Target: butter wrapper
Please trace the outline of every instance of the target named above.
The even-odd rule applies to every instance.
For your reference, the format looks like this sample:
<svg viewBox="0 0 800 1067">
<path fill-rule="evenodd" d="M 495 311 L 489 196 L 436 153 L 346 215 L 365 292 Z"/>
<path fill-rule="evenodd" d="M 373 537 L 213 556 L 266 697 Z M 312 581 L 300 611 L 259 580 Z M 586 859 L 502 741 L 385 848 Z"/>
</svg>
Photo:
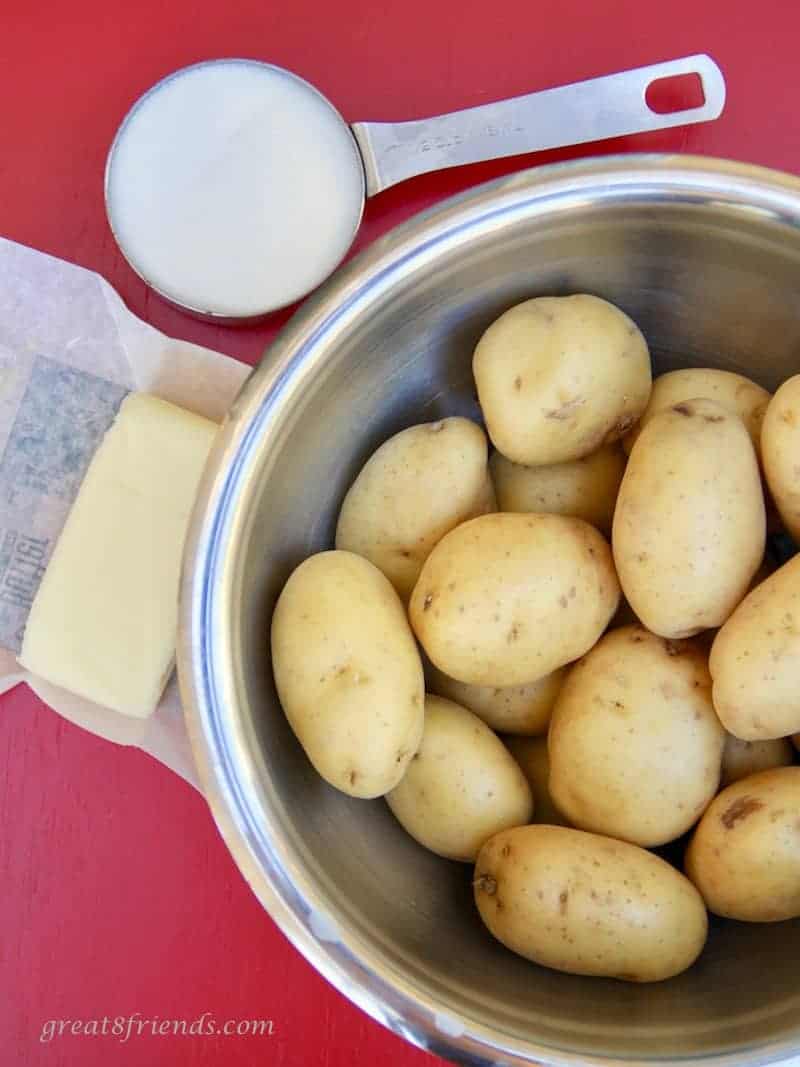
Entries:
<svg viewBox="0 0 800 1067">
<path fill-rule="evenodd" d="M 133 720 L 59 689 L 22 669 L 16 661 L 30 607 L 62 527 L 89 463 L 127 392 L 136 390 L 150 393 L 220 422 L 250 371 L 250 367 L 206 348 L 167 337 L 131 314 L 113 288 L 97 274 L 0 237 L 0 693 L 23 681 L 56 711 L 74 723 L 113 742 L 140 747 L 196 786 L 197 782 L 176 683 L 172 678 L 156 713 L 147 720 Z"/>
</svg>

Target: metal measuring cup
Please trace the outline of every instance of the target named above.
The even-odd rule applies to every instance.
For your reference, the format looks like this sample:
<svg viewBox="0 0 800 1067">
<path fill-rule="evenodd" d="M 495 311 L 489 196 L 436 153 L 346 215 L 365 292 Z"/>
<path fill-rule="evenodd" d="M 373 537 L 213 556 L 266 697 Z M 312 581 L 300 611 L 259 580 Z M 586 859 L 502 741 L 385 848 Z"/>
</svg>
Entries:
<svg viewBox="0 0 800 1067">
<path fill-rule="evenodd" d="M 106 207 L 111 228 L 129 265 L 160 295 L 184 311 L 219 322 L 250 323 L 306 295 L 334 270 L 350 247 L 360 224 L 365 198 L 413 176 L 454 166 L 712 120 L 721 114 L 725 100 L 724 76 L 710 57 L 700 54 L 592 79 L 421 120 L 394 123 L 357 122 L 349 126 L 331 103 L 307 82 L 285 69 L 250 59 L 216 59 L 179 70 L 156 84 L 130 110 L 111 145 L 106 170 Z M 698 75 L 703 86 L 703 104 L 661 114 L 649 108 L 645 95 L 654 82 L 682 75 Z M 236 131 L 224 128 L 233 97 L 226 104 L 225 89 L 251 78 L 259 135 L 251 138 L 249 154 L 235 148 Z M 174 152 L 169 179 L 158 180 L 159 152 L 169 153 L 178 144 L 183 152 Z M 217 174 L 231 180 L 201 187 L 212 160 Z M 191 86 L 204 104 L 203 117 L 192 113 Z M 262 137 L 274 136 L 274 151 L 266 158 L 260 147 Z M 275 203 L 264 203 L 270 180 L 281 191 Z M 245 193 L 231 183 L 248 173 Z M 168 235 L 173 220 L 183 218 L 181 230 Z M 196 135 L 186 136 L 186 122 L 196 121 Z M 317 192 L 303 200 L 311 177 Z M 215 231 L 204 244 L 203 226 Z"/>
</svg>

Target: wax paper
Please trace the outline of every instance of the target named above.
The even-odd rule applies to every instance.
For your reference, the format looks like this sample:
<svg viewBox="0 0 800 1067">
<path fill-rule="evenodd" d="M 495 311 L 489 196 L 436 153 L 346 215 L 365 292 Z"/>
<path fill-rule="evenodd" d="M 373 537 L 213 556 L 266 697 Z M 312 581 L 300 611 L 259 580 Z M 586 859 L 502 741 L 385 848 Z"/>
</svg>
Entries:
<svg viewBox="0 0 800 1067">
<path fill-rule="evenodd" d="M 146 720 L 131 719 L 60 689 L 21 668 L 16 659 L 31 603 L 88 464 L 127 392 L 146 391 L 220 422 L 250 370 L 229 357 L 193 344 L 169 338 L 132 315 L 112 287 L 97 274 L 0 237 L 0 693 L 23 681 L 57 712 L 74 723 L 113 742 L 138 746 L 193 784 L 197 783 L 176 682 L 173 677 L 155 714 Z"/>
</svg>

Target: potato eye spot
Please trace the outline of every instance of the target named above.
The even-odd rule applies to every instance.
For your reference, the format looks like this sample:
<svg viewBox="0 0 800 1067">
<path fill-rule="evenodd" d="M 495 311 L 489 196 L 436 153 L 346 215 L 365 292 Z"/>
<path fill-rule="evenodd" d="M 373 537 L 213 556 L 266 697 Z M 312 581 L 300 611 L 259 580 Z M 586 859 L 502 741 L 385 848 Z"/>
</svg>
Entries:
<svg viewBox="0 0 800 1067">
<path fill-rule="evenodd" d="M 731 829 L 740 821 L 764 807 L 763 802 L 752 796 L 743 796 L 734 801 L 720 817 L 720 820 L 726 829 Z"/>
<path fill-rule="evenodd" d="M 610 443 L 627 433 L 637 420 L 633 415 L 627 414 L 616 420 L 606 435 L 605 442 Z"/>
<path fill-rule="evenodd" d="M 493 877 L 487 874 L 479 874 L 473 882 L 473 887 L 478 891 L 483 892 L 492 897 L 497 892 L 497 882 Z"/>
</svg>

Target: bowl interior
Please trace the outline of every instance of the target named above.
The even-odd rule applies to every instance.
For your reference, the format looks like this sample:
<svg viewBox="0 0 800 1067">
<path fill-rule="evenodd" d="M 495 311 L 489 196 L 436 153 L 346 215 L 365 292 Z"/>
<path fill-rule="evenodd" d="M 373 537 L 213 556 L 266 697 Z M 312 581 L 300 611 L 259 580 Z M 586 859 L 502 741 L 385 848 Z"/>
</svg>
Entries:
<svg viewBox="0 0 800 1067">
<path fill-rule="evenodd" d="M 469 367 L 474 343 L 491 320 L 513 303 L 533 295 L 591 292 L 617 303 L 640 325 L 650 344 L 656 371 L 697 364 L 738 370 L 771 387 L 800 369 L 800 239 L 794 219 L 704 191 L 682 196 L 646 184 L 638 191 L 589 197 L 579 189 L 534 211 L 512 209 L 397 265 L 390 279 L 358 290 L 346 321 L 316 341 L 302 368 L 285 378 L 272 418 L 269 444 L 260 450 L 250 495 L 239 502 L 242 538 L 235 564 L 227 652 L 237 682 L 229 714 L 237 721 L 242 768 L 264 829 L 264 848 L 276 848 L 350 944 L 366 945 L 389 982 L 444 1005 L 458 1023 L 443 1024 L 441 1050 L 453 1025 L 493 1035 L 499 1047 L 535 1046 L 543 1054 L 645 1059 L 739 1053 L 754 1061 L 757 1047 L 800 1040 L 800 922 L 751 926 L 714 920 L 708 948 L 690 972 L 660 984 L 641 986 L 562 975 L 516 958 L 486 933 L 471 902 L 470 868 L 429 855 L 403 832 L 382 801 L 362 802 L 341 796 L 318 778 L 291 733 L 275 698 L 267 650 L 270 609 L 291 568 L 308 554 L 331 546 L 337 512 L 344 493 L 363 461 L 379 443 L 404 426 L 456 413 L 480 417 Z"/>
</svg>

